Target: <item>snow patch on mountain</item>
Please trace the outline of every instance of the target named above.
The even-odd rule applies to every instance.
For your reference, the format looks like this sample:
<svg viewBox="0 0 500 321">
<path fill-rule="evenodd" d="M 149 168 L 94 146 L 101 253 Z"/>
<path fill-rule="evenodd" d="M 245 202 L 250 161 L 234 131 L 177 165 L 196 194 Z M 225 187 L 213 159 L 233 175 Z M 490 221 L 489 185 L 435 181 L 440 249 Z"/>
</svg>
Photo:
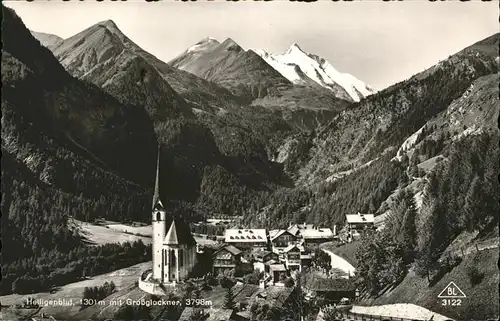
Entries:
<svg viewBox="0 0 500 321">
<path fill-rule="evenodd" d="M 352 100 L 358 101 L 365 97 L 374 93 L 373 89 L 352 75 L 340 72 L 333 67 L 329 62 L 322 58 L 305 52 L 295 43 L 283 54 L 275 55 L 262 49 L 252 50 L 260 56 L 272 67 L 293 83 L 298 84 L 305 84 L 311 80 L 324 87 L 333 90 L 338 90 L 338 85 L 347 93 Z"/>
</svg>

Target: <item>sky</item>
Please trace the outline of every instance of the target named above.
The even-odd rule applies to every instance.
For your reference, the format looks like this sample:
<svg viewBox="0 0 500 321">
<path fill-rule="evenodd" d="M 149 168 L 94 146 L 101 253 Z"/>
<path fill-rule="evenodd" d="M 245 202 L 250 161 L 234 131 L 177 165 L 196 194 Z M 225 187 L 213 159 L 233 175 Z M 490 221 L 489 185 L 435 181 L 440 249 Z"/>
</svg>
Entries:
<svg viewBox="0 0 500 321">
<path fill-rule="evenodd" d="M 155 3 L 139 1 L 116 2 L 72 1 L 67 2 L 53 1 L 3 1 L 5 5 L 15 10 L 29 29 L 52 34 L 67 38 L 98 22 L 110 19 L 114 21 L 122 32 L 145 50 L 167 62 L 203 38 L 210 36 L 222 41 L 229 37 L 233 39 L 246 49 L 263 49 L 276 54 L 284 52 L 295 42 L 306 52 L 315 54 L 326 59 L 339 71 L 349 73 L 378 90 L 410 77 L 469 45 L 499 31 L 497 2 L 460 1 L 429 2 L 422 0 L 408 0 L 399 2 L 384 2 L 380 0 L 355 0 L 351 2 L 320 1 L 312 3 L 281 1 L 264 2 L 244 1 L 235 2 L 211 1 L 184 2 L 163 0 Z"/>
</svg>

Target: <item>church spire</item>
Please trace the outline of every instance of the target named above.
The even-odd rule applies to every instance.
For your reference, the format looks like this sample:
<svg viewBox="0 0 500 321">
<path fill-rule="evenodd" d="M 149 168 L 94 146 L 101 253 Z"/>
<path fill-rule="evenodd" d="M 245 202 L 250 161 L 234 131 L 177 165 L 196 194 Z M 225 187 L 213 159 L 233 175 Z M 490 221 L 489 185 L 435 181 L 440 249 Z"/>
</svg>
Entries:
<svg viewBox="0 0 500 321">
<path fill-rule="evenodd" d="M 163 205 L 160 198 L 160 159 L 161 149 L 160 144 L 158 144 L 157 161 L 156 173 L 155 184 L 152 206 L 153 210 L 159 205 L 163 206 Z"/>
</svg>

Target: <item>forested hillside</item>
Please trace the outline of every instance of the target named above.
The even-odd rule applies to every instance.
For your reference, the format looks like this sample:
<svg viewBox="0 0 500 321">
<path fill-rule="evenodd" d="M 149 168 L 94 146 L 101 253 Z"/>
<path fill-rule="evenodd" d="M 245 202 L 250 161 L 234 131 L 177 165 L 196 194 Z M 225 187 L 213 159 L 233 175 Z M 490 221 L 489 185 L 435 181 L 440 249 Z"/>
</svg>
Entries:
<svg viewBox="0 0 500 321">
<path fill-rule="evenodd" d="M 146 210 L 147 186 L 152 183 L 154 175 L 154 160 L 147 156 L 156 153 L 156 139 L 149 117 L 144 110 L 122 104 L 93 85 L 86 84 L 68 75 L 49 50 L 41 46 L 32 36 L 12 10 L 3 7 L 2 57 L 2 220 L 1 233 L 3 238 L 2 265 L 2 293 L 9 292 L 13 281 L 22 291 L 46 289 L 53 285 L 66 283 L 82 276 L 82 269 L 90 263 L 79 264 L 67 255 L 73 250 L 79 257 L 86 256 L 89 249 L 83 245 L 77 232 L 69 228 L 67 222 L 68 216 L 84 219 L 100 216 L 134 219 L 138 213 Z M 127 264 L 144 258 L 135 255 L 121 263 Z M 101 257 L 95 259 L 100 262 L 107 259 Z M 24 277 L 14 282 L 19 276 Z"/>
</svg>

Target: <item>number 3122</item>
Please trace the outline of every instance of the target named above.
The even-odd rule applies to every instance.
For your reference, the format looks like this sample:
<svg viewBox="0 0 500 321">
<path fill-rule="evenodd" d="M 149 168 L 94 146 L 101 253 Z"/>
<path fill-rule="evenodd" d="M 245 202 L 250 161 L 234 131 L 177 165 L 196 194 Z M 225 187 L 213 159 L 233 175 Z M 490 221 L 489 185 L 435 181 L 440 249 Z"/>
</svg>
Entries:
<svg viewBox="0 0 500 321">
<path fill-rule="evenodd" d="M 445 306 L 461 306 L 462 300 L 460 299 L 442 299 L 441 302 L 442 305 Z"/>
</svg>

